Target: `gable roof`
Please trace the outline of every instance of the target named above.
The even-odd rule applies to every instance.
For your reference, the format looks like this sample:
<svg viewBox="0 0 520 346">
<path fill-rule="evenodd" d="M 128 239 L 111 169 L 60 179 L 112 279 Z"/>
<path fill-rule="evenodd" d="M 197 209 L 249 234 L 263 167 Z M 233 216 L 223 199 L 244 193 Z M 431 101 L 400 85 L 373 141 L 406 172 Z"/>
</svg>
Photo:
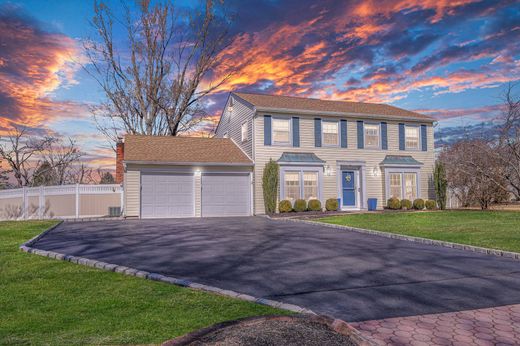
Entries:
<svg viewBox="0 0 520 346">
<path fill-rule="evenodd" d="M 274 95 L 258 94 L 237 92 L 233 94 L 247 102 L 255 107 L 260 111 L 287 111 L 296 112 L 300 111 L 314 112 L 317 116 L 321 113 L 336 113 L 336 115 L 361 115 L 368 116 L 415 120 L 433 122 L 435 119 L 425 115 L 385 104 L 355 102 L 331 100 L 325 100 L 309 98 Z"/>
<path fill-rule="evenodd" d="M 252 162 L 246 154 L 229 138 L 213 138 L 166 136 L 126 135 L 124 141 L 124 162 L 130 163 L 187 164 L 247 165 L 252 165 Z"/>
</svg>

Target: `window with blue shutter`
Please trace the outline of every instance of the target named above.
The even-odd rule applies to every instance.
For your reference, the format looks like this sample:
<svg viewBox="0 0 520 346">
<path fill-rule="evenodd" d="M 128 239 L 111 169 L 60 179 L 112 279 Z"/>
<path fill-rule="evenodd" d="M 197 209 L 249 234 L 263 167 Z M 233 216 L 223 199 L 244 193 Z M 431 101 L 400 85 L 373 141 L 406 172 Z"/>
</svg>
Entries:
<svg viewBox="0 0 520 346">
<path fill-rule="evenodd" d="M 293 147 L 299 147 L 300 145 L 299 125 L 299 117 L 293 117 L 292 120 L 292 131 L 293 137 L 292 144 L 293 142 Z"/>
<path fill-rule="evenodd" d="M 264 118 L 264 145 L 270 146 L 272 144 L 271 133 L 272 135 L 271 117 L 270 115 L 265 115 Z"/>
<path fill-rule="evenodd" d="M 403 123 L 399 123 L 399 144 L 399 150 L 405 150 L 405 124 Z"/>
<path fill-rule="evenodd" d="M 340 121 L 340 129 L 341 147 L 343 148 L 347 148 L 347 120 L 343 119 L 341 120 Z"/>
<path fill-rule="evenodd" d="M 427 126 L 425 125 L 421 125 L 421 143 L 422 151 L 426 151 L 428 150 L 427 145 Z"/>
<path fill-rule="evenodd" d="M 358 149 L 363 149 L 364 147 L 364 125 L 363 121 L 357 121 L 357 145 Z"/>
<path fill-rule="evenodd" d="M 387 123 L 385 122 L 381 122 L 381 146 L 382 150 L 386 150 L 388 149 L 388 145 L 387 128 Z"/>
<path fill-rule="evenodd" d="M 321 147 L 322 143 L 321 134 L 321 118 L 315 118 L 314 121 L 314 127 L 315 143 L 315 147 Z"/>
</svg>

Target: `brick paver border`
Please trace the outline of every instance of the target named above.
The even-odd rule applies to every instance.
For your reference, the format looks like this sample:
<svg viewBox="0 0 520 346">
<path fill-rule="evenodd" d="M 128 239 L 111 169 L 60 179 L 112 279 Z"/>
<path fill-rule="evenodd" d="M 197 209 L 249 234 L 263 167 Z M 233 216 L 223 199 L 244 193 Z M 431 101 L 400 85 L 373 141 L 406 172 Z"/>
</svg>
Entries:
<svg viewBox="0 0 520 346">
<path fill-rule="evenodd" d="M 146 279 L 208 292 L 254 303 L 268 306 L 297 313 L 320 317 L 328 321 L 334 327 L 348 332 L 359 345 L 364 345 L 369 346 L 376 344 L 356 329 L 346 322 L 342 320 L 323 315 L 318 315 L 309 309 L 295 305 L 253 296 L 202 284 L 196 283 L 191 281 L 140 270 L 133 268 L 104 262 L 76 256 L 68 255 L 56 252 L 39 249 L 32 247 L 33 244 L 57 227 L 64 221 L 59 221 L 56 225 L 52 226 L 43 232 L 24 243 L 20 247 L 21 251 L 46 257 L 78 264 L 103 270 L 115 272 L 130 276 Z"/>
<path fill-rule="evenodd" d="M 278 218 L 272 220 L 278 220 L 303 223 L 323 226 L 338 229 L 380 236 L 388 238 L 409 241 L 418 243 L 445 247 L 474 252 L 517 260 L 520 260 L 520 253 L 513 252 L 468 245 L 449 242 L 417 237 L 403 235 L 380 231 L 358 228 L 349 226 L 332 224 L 328 223 L 298 219 L 286 219 Z"/>
</svg>

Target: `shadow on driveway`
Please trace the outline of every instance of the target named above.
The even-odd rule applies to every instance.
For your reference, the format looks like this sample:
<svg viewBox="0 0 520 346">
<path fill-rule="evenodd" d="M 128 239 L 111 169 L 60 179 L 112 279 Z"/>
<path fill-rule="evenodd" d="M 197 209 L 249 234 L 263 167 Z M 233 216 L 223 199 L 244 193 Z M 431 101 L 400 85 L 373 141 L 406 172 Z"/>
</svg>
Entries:
<svg viewBox="0 0 520 346">
<path fill-rule="evenodd" d="M 65 222 L 38 241 L 34 247 L 159 273 L 256 296 L 298 305 L 348 321 L 358 321 L 483 308 L 520 303 L 520 261 L 459 250 L 333 229 L 322 226 L 272 220 L 260 217 L 214 218 L 76 222 Z"/>
</svg>

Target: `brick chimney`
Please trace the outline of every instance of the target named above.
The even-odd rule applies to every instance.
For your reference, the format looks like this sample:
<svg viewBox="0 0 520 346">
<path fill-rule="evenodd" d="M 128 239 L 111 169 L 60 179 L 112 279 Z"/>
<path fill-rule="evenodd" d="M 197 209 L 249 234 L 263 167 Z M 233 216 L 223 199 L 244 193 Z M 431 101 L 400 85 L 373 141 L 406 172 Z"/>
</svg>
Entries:
<svg viewBox="0 0 520 346">
<path fill-rule="evenodd" d="M 117 143 L 116 144 L 116 165 L 115 182 L 116 184 L 120 184 L 123 182 L 124 178 L 124 169 L 123 165 L 124 155 L 124 143 L 122 138 L 119 138 Z"/>
</svg>

